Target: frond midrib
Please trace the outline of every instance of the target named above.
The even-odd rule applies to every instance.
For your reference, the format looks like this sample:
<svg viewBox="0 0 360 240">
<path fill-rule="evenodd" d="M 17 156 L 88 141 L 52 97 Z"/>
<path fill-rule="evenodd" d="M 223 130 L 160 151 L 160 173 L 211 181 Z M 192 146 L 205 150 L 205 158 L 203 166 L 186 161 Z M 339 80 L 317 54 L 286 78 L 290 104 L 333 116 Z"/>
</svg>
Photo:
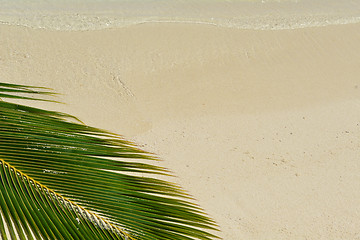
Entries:
<svg viewBox="0 0 360 240">
<path fill-rule="evenodd" d="M 77 203 L 65 197 L 41 183 L 15 167 L 10 164 L 3 159 L 0 158 L 0 164 L 8 167 L 8 168 L 13 170 L 16 174 L 20 175 L 22 178 L 26 178 L 30 183 L 33 182 L 34 186 L 36 186 L 41 189 L 44 189 L 49 195 L 52 194 L 66 202 L 72 205 L 72 207 L 76 209 L 76 208 L 80 209 L 85 212 L 99 221 L 104 222 L 109 228 L 119 232 L 130 240 L 137 240 L 131 236 L 126 232 L 118 226 L 113 224 L 110 222 L 105 218 L 101 216 L 100 216 L 92 211 L 88 210 L 84 207 Z M 101 227 L 103 226 L 98 226 Z"/>
</svg>

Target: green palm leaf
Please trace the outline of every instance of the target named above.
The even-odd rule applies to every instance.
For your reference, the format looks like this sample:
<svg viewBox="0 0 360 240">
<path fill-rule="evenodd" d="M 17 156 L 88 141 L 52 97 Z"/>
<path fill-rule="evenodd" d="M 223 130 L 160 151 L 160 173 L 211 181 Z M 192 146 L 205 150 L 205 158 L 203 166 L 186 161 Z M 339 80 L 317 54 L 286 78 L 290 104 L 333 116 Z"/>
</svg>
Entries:
<svg viewBox="0 0 360 240">
<path fill-rule="evenodd" d="M 140 239 L 148 240 L 154 239 L 202 239 L 206 240 L 216 238 L 211 232 L 217 229 L 215 223 L 204 214 L 201 208 L 194 204 L 190 196 L 185 193 L 177 186 L 155 177 L 159 175 L 169 175 L 169 171 L 148 162 L 157 159 L 153 155 L 139 149 L 132 143 L 113 133 L 84 125 L 72 116 L 62 113 L 34 108 L 4 101 L 5 98 L 44 100 L 41 96 L 54 94 L 47 89 L 11 84 L 0 83 L 0 156 L 0 235 L 2 239 Z"/>
</svg>

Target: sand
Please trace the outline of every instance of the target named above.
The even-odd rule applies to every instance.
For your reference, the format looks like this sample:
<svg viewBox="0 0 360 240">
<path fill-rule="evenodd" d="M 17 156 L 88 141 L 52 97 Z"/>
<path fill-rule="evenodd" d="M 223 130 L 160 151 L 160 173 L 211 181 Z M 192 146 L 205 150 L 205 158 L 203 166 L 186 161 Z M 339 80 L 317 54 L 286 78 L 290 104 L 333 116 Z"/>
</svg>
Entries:
<svg viewBox="0 0 360 240">
<path fill-rule="evenodd" d="M 177 177 L 173 179 L 191 193 L 202 207 L 217 221 L 222 231 L 219 235 L 226 240 L 249 239 L 259 240 L 304 239 L 311 240 L 360 239 L 360 124 L 360 24 L 273 31 L 232 29 L 197 24 L 149 23 L 129 27 L 94 31 L 67 31 L 37 30 L 24 27 L 0 25 L 0 81 L 51 87 L 62 94 L 57 99 L 67 104 L 33 104 L 74 114 L 85 123 L 121 134 L 160 156 L 162 165 L 172 170 Z"/>
</svg>

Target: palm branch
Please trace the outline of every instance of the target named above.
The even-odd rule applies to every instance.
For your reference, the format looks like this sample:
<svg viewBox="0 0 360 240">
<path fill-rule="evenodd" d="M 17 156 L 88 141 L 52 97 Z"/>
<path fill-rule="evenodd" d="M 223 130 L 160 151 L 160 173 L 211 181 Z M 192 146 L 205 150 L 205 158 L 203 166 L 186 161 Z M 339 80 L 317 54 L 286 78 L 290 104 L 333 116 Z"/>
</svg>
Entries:
<svg viewBox="0 0 360 240">
<path fill-rule="evenodd" d="M 141 150 L 132 143 L 113 133 L 82 124 L 73 115 L 26 106 L 5 101 L 8 98 L 44 101 L 50 101 L 44 96 L 53 94 L 50 89 L 4 83 L 0 83 L 0 233 L 1 239 L 108 239 L 151 240 L 174 239 L 178 240 L 201 239 L 206 240 L 218 238 L 212 233 L 218 229 L 216 225 L 193 200 L 193 199 L 178 186 L 162 179 L 172 174 L 163 168 L 150 163 L 157 159 L 155 155 Z"/>
</svg>

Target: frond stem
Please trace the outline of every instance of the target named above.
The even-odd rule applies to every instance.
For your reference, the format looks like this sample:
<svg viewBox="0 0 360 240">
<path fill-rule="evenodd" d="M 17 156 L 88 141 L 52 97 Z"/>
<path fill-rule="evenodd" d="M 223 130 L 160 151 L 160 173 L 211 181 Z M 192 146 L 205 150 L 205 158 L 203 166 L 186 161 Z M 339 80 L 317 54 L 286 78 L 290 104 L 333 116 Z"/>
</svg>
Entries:
<svg viewBox="0 0 360 240">
<path fill-rule="evenodd" d="M 49 195 L 54 195 L 58 198 L 62 199 L 65 202 L 69 203 L 74 207 L 81 210 L 89 215 L 93 217 L 97 220 L 97 224 L 99 227 L 103 227 L 98 223 L 104 222 L 104 223 L 112 228 L 112 230 L 118 231 L 121 235 L 125 236 L 128 240 L 135 240 L 135 239 L 122 229 L 119 227 L 113 224 L 103 217 L 93 212 L 86 209 L 78 204 L 67 198 L 57 193 L 46 186 L 37 181 L 8 163 L 4 160 L 0 158 L 0 165 L 3 164 L 11 169 L 18 175 L 22 176 L 21 177 L 26 179 L 35 186 L 39 187 L 37 188 L 45 189 L 45 192 L 49 193 Z"/>
</svg>

